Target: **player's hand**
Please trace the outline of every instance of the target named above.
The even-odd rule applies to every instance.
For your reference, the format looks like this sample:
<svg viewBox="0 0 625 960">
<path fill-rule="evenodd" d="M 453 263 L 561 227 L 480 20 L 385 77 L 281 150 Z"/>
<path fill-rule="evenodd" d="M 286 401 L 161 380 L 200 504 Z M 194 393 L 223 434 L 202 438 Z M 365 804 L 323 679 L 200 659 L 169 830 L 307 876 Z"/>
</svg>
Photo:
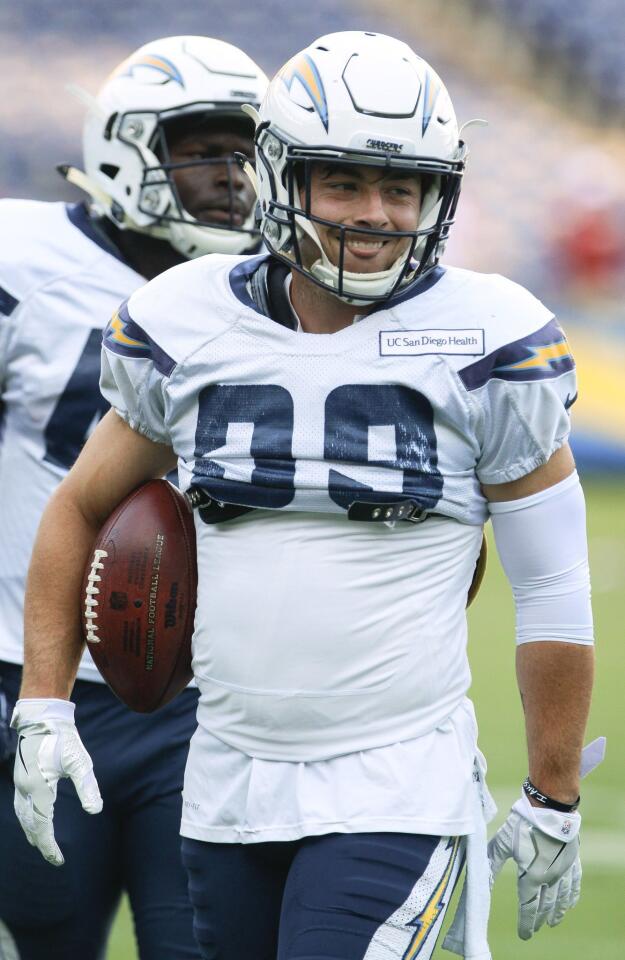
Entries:
<svg viewBox="0 0 625 960">
<path fill-rule="evenodd" d="M 546 922 L 552 927 L 561 922 L 567 910 L 575 906 L 579 899 L 582 873 L 579 855 L 579 829 L 581 819 L 579 813 L 561 813 L 554 810 L 534 808 L 524 794 L 513 806 L 508 818 L 490 841 L 488 851 L 493 881 L 508 858 L 513 859 L 517 866 L 517 882 L 519 906 L 518 921 L 518 936 L 527 941 Z"/>
<path fill-rule="evenodd" d="M 87 813 L 99 813 L 102 808 L 102 800 L 94 774 L 92 761 L 81 741 L 74 722 L 74 704 L 68 701 L 53 699 L 23 699 L 17 701 L 10 725 L 18 731 L 18 741 L 14 771 L 15 792 L 14 805 L 16 814 L 30 844 L 38 848 L 47 861 L 60 867 L 65 861 L 54 836 L 53 815 L 58 780 L 62 777 L 70 777 L 83 807 Z"/>
</svg>

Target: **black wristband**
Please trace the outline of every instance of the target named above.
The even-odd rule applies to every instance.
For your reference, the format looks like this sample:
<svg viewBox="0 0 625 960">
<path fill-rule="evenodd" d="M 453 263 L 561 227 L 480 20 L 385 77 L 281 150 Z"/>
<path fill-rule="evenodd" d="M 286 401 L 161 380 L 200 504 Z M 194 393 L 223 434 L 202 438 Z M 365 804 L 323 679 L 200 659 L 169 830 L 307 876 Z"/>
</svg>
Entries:
<svg viewBox="0 0 625 960">
<path fill-rule="evenodd" d="M 556 800 L 541 792 L 530 780 L 528 775 L 522 785 L 523 790 L 528 797 L 540 803 L 543 807 L 565 813 L 569 813 L 574 812 L 578 808 L 580 801 L 580 795 L 573 804 L 566 804 Z"/>
</svg>

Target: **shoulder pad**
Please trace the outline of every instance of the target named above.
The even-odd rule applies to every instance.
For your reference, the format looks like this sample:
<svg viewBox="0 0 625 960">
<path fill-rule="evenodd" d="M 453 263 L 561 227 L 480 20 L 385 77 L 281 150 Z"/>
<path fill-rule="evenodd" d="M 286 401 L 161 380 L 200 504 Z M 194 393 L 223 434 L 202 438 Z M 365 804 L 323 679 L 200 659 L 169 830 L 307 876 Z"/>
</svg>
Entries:
<svg viewBox="0 0 625 960">
<path fill-rule="evenodd" d="M 161 274 L 133 293 L 126 305 L 128 317 L 145 336 L 177 363 L 232 326 L 246 307 L 237 300 L 230 288 L 229 277 L 231 270 L 244 258 L 232 256 L 208 255 L 181 264 Z"/>
<path fill-rule="evenodd" d="M 45 284 L 84 269 L 93 261 L 103 256 L 104 250 L 71 222 L 69 214 L 73 207 L 63 202 L 47 202 L 24 200 L 5 199 L 0 201 L 0 287 L 8 290 L 19 302 Z M 137 276 L 131 268 L 111 257 L 111 264 L 117 263 L 117 269 Z"/>
</svg>

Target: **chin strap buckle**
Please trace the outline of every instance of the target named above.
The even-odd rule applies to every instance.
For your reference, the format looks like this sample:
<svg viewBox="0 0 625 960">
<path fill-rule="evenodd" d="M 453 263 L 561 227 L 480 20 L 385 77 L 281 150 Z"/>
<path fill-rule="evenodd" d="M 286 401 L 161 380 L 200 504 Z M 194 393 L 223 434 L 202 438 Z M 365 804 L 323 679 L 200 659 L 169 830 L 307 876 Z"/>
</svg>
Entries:
<svg viewBox="0 0 625 960">
<path fill-rule="evenodd" d="M 349 520 L 372 522 L 383 522 L 387 523 L 402 520 L 414 523 L 422 523 L 430 516 L 417 501 L 407 499 L 407 500 L 384 503 L 377 502 L 355 501 L 348 508 L 347 515 Z"/>
</svg>

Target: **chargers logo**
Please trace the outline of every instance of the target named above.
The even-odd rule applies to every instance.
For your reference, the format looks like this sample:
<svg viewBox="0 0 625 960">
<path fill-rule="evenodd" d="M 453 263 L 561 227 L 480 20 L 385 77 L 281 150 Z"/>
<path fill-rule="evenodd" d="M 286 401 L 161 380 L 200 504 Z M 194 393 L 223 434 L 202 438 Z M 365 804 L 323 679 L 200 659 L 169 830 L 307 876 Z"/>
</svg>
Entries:
<svg viewBox="0 0 625 960">
<path fill-rule="evenodd" d="M 107 344 L 114 343 L 122 345 L 127 348 L 138 350 L 144 350 L 148 344 L 144 341 L 139 340 L 131 337 L 125 332 L 129 325 L 129 321 L 124 321 L 120 316 L 119 312 L 116 312 L 111 319 L 106 335 Z"/>
<path fill-rule="evenodd" d="M 514 382 L 529 382 L 555 378 L 574 369 L 575 363 L 568 342 L 554 317 L 544 327 L 525 337 L 502 346 L 482 359 L 458 371 L 460 378 L 468 390 L 478 389 L 494 378 Z M 574 398 L 569 401 L 569 406 L 574 402 Z"/>
<path fill-rule="evenodd" d="M 105 330 L 103 336 L 103 343 L 106 348 L 119 355 L 133 358 L 154 359 L 150 340 L 141 328 L 131 319 L 125 302 L 114 315 Z"/>
<path fill-rule="evenodd" d="M 528 370 L 548 372 L 553 369 L 555 364 L 567 359 L 572 360 L 571 353 L 567 342 L 564 338 L 559 341 L 542 346 L 528 347 L 531 354 L 527 359 L 508 364 L 495 367 L 493 371 L 495 374 L 505 371 L 524 371 Z"/>
<path fill-rule="evenodd" d="M 328 112 L 326 95 L 320 74 L 312 58 L 304 53 L 293 58 L 281 69 L 280 75 L 290 93 L 294 82 L 298 80 L 310 98 L 312 106 L 320 118 L 327 133 L 328 127 Z"/>
<path fill-rule="evenodd" d="M 161 348 L 150 337 L 131 317 L 128 311 L 126 300 L 113 316 L 103 334 L 103 344 L 106 349 L 116 354 L 134 359 L 147 359 L 151 361 L 159 372 L 165 376 L 170 376 L 177 363 Z"/>
<path fill-rule="evenodd" d="M 136 71 L 148 70 L 153 71 L 158 75 L 153 78 L 152 83 L 159 82 L 163 85 L 171 81 L 178 83 L 181 87 L 185 86 L 181 73 L 173 62 L 167 58 L 156 54 L 146 54 L 125 61 L 113 72 L 112 77 L 128 77 L 135 78 Z"/>
</svg>

